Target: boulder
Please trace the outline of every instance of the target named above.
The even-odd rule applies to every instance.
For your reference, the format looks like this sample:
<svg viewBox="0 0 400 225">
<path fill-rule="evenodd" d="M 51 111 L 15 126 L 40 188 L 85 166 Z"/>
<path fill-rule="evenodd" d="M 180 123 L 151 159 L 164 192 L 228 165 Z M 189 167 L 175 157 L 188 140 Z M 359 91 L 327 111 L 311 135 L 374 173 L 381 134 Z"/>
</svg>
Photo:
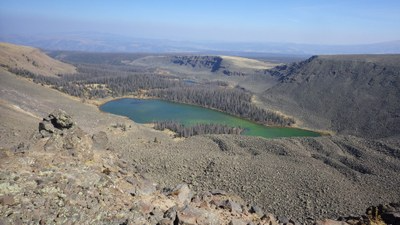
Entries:
<svg viewBox="0 0 400 225">
<path fill-rule="evenodd" d="M 177 208 L 178 207 L 174 206 L 170 208 L 164 213 L 164 218 L 170 220 L 170 221 L 174 221 L 176 220 L 177 212 Z"/>
<path fill-rule="evenodd" d="M 3 195 L 5 196 L 1 196 L 0 199 L 0 205 L 14 205 L 15 203 L 14 197 L 11 195 Z"/>
<path fill-rule="evenodd" d="M 65 112 L 61 110 L 56 110 L 50 114 L 46 117 L 39 124 L 39 131 L 42 137 L 49 137 L 49 138 L 43 148 L 47 151 L 52 151 L 59 152 L 63 155 L 69 156 L 73 156 L 83 160 L 91 160 L 93 157 L 92 144 L 93 144 L 92 140 L 83 130 L 76 126 L 76 124 L 69 115 Z"/>
<path fill-rule="evenodd" d="M 221 205 L 218 206 L 221 207 L 225 209 L 229 209 L 231 212 L 238 213 L 242 213 L 242 209 L 240 205 L 240 204 L 237 203 L 233 201 L 228 199 L 228 200 L 222 202 Z"/>
<path fill-rule="evenodd" d="M 102 131 L 99 132 L 94 134 L 93 134 L 92 138 L 94 147 L 98 149 L 106 149 L 108 144 L 108 138 L 106 132 Z"/>
<path fill-rule="evenodd" d="M 186 205 L 183 209 L 178 212 L 177 211 L 178 224 L 205 224 L 214 225 L 220 224 L 219 218 L 213 213 L 209 211 Z"/>
<path fill-rule="evenodd" d="M 250 213 L 256 214 L 260 217 L 262 217 L 264 214 L 263 210 L 259 207 L 254 205 L 252 205 L 249 210 Z"/>
<path fill-rule="evenodd" d="M 156 192 L 157 189 L 156 188 L 157 184 L 154 183 L 149 180 L 142 177 L 140 177 L 130 176 L 126 178 L 126 181 L 133 186 L 131 190 L 128 192 L 133 196 L 147 196 L 152 194 Z"/>
<path fill-rule="evenodd" d="M 54 135 L 52 134 L 57 134 L 62 133 L 63 130 L 72 128 L 76 125 L 75 124 L 72 119 L 73 118 L 64 111 L 59 109 L 52 112 L 39 123 L 39 131 L 43 138 L 44 137 L 48 137 Z"/>
<path fill-rule="evenodd" d="M 190 190 L 187 184 L 179 184 L 171 191 L 170 195 L 174 196 L 178 196 L 177 197 L 180 203 L 188 203 L 190 202 L 193 195 Z"/>
<path fill-rule="evenodd" d="M 278 225 L 278 221 L 277 220 L 273 214 L 268 213 L 264 215 L 261 219 L 264 225 L 265 224 L 274 225 Z"/>
<path fill-rule="evenodd" d="M 46 143 L 44 147 L 45 151 L 58 151 L 65 155 L 76 157 L 83 160 L 90 160 L 93 158 L 92 141 L 90 137 L 82 130 L 78 127 L 74 128 L 76 129 L 65 131 L 64 130 L 63 135 L 52 135 Z"/>
</svg>

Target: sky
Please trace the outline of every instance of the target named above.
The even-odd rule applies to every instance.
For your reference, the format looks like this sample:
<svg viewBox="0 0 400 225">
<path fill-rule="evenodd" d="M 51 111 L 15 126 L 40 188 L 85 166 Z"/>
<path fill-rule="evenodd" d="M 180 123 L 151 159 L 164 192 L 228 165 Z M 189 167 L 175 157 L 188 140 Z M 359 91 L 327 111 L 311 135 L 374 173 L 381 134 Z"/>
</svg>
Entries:
<svg viewBox="0 0 400 225">
<path fill-rule="evenodd" d="M 139 38 L 145 38 L 192 41 L 256 42 L 274 42 L 316 44 L 361 44 L 400 40 L 400 0 L 332 0 L 328 1 L 318 0 L 275 0 L 157 0 L 27 0 L 0 0 L 0 35 L 14 34 L 27 35 L 79 32 L 99 32 Z"/>
</svg>

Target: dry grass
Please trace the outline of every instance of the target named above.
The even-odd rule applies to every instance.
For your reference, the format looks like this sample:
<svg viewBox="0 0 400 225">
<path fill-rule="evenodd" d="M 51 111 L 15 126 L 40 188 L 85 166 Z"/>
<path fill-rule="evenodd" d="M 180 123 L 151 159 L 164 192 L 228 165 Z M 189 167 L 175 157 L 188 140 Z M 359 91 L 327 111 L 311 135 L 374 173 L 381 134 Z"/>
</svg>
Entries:
<svg viewBox="0 0 400 225">
<path fill-rule="evenodd" d="M 0 43 L 0 65 L 4 67 L 27 70 L 33 73 L 48 76 L 54 76 L 58 74 L 71 74 L 76 72 L 76 68 L 73 66 L 56 60 L 51 58 L 41 51 L 35 48 L 24 46 L 15 45 L 7 43 Z"/>
<path fill-rule="evenodd" d="M 278 65 L 279 64 L 274 63 L 264 62 L 253 59 L 245 58 L 241 57 L 229 56 L 220 56 L 222 57 L 224 61 L 228 62 L 232 65 L 240 68 L 253 69 L 261 69 L 259 70 L 266 69 L 270 69 Z"/>
</svg>

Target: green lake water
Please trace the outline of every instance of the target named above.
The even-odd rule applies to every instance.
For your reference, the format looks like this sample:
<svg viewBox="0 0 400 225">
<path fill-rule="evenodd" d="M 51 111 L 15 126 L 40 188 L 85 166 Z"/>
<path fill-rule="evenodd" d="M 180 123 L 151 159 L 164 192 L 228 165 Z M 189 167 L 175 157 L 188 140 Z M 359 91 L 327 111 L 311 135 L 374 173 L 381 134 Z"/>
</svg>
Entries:
<svg viewBox="0 0 400 225">
<path fill-rule="evenodd" d="M 320 136 L 320 134 L 315 132 L 294 128 L 290 128 L 268 127 L 251 122 L 247 120 L 226 114 L 218 111 L 196 106 L 171 102 L 162 100 L 152 99 L 141 99 L 125 98 L 108 102 L 100 106 L 100 109 L 105 112 L 125 116 L 138 123 L 150 123 L 156 121 L 175 121 L 180 122 L 187 126 L 199 123 L 206 123 L 223 124 L 231 126 L 240 127 L 245 129 L 244 135 L 257 136 L 269 138 L 275 137 L 314 136 Z"/>
</svg>

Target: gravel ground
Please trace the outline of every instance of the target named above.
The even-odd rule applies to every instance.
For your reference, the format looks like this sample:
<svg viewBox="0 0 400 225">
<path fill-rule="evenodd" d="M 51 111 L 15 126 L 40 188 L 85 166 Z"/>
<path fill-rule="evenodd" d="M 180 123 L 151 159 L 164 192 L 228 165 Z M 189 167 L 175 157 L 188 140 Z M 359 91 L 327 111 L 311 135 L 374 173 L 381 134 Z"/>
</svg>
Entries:
<svg viewBox="0 0 400 225">
<path fill-rule="evenodd" d="M 170 141 L 161 141 L 161 143 L 145 142 L 146 148 L 140 141 L 133 138 L 128 141 L 124 136 L 116 134 L 111 140 L 115 149 L 123 150 L 127 160 L 135 165 L 137 169 L 148 174 L 162 185 L 171 186 L 180 182 L 187 182 L 195 191 L 221 189 L 234 193 L 274 214 L 304 221 L 308 218 L 334 218 L 345 215 L 361 215 L 369 205 L 400 201 L 400 196 L 400 144 L 382 140 L 369 140 L 348 136 L 305 138 L 266 139 L 251 137 L 227 135 L 193 137 L 186 140 L 174 143 Z"/>
</svg>

